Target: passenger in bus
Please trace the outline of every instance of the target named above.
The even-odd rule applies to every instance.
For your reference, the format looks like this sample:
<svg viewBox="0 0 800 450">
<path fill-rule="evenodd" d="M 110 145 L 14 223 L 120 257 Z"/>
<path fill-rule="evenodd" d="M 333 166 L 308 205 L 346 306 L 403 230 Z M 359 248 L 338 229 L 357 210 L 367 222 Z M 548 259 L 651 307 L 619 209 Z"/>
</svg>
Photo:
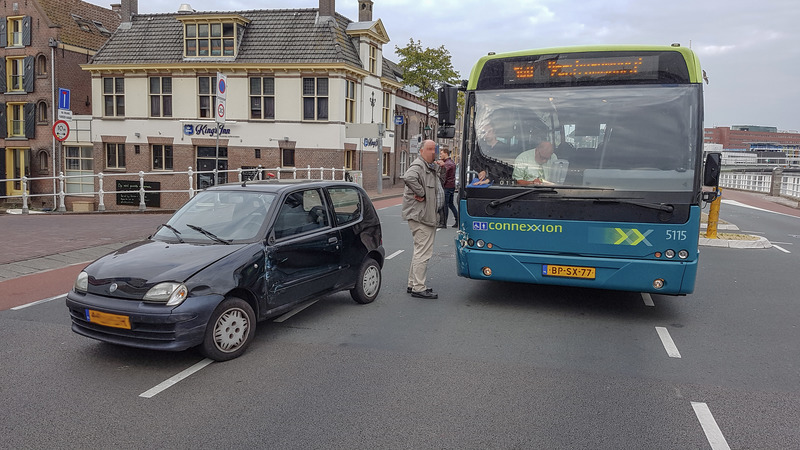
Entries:
<svg viewBox="0 0 800 450">
<path fill-rule="evenodd" d="M 554 152 L 553 144 L 547 141 L 543 141 L 537 145 L 535 149 L 526 151 L 520 154 L 516 159 L 514 163 L 513 179 L 520 185 L 529 185 L 554 184 L 552 178 L 552 173 L 558 159 Z"/>
<path fill-rule="evenodd" d="M 497 139 L 495 126 L 491 122 L 491 120 L 487 120 L 487 123 L 481 128 L 480 139 L 480 149 L 485 155 L 496 158 L 500 158 L 507 155 L 509 152 L 510 148 L 508 144 Z"/>
<path fill-rule="evenodd" d="M 467 187 L 489 187 L 492 183 L 488 178 L 485 170 L 481 170 L 478 174 L 478 176 L 474 178 L 471 182 Z"/>
</svg>

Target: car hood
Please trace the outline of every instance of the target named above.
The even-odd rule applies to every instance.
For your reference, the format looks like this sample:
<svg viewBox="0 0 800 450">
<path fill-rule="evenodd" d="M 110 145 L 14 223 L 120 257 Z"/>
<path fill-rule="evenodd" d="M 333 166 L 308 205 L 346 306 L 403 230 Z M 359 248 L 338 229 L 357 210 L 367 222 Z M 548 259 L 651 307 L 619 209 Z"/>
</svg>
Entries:
<svg viewBox="0 0 800 450">
<path fill-rule="evenodd" d="M 153 286 L 164 281 L 184 282 L 201 270 L 244 247 L 246 244 L 218 245 L 203 245 L 191 243 L 175 243 L 147 240 L 126 246 L 91 263 L 85 270 L 89 276 L 89 292 L 104 295 L 112 294 L 117 297 L 140 298 Z M 109 287 L 112 283 L 116 284 L 115 289 L 110 292 Z"/>
</svg>

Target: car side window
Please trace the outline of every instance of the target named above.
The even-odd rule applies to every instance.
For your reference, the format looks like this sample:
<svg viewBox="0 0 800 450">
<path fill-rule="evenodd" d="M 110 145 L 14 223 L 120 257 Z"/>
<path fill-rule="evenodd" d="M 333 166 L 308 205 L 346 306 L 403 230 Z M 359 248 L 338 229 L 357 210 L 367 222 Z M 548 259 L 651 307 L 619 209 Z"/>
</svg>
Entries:
<svg viewBox="0 0 800 450">
<path fill-rule="evenodd" d="M 361 197 L 357 189 L 348 187 L 337 187 L 328 189 L 331 199 L 334 213 L 336 217 L 339 226 L 356 221 L 360 218 L 362 210 Z"/>
<path fill-rule="evenodd" d="M 329 221 L 326 209 L 319 191 L 315 189 L 295 192 L 287 196 L 278 214 L 274 228 L 275 239 L 279 239 L 304 233 L 329 226 Z"/>
</svg>

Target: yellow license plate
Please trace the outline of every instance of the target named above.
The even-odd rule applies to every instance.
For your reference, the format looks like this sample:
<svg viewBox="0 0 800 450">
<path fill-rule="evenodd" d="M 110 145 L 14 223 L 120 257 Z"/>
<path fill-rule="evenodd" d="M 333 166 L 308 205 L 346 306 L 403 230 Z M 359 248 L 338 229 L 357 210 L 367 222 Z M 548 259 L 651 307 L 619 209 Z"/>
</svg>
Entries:
<svg viewBox="0 0 800 450">
<path fill-rule="evenodd" d="M 562 265 L 542 265 L 542 274 L 546 276 L 565 277 L 587 279 L 595 279 L 596 275 L 596 269 L 592 267 L 568 266 Z"/>
<path fill-rule="evenodd" d="M 127 329 L 131 329 L 130 320 L 128 316 L 106 313 L 94 310 L 86 309 L 85 312 L 87 321 L 100 325 L 117 328 Z"/>
</svg>

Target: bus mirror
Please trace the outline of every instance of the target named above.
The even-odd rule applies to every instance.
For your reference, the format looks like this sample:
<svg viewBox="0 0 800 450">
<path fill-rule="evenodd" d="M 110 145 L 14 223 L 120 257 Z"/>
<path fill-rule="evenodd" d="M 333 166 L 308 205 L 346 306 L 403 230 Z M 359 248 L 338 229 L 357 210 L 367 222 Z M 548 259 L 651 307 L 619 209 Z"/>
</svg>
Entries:
<svg viewBox="0 0 800 450">
<path fill-rule="evenodd" d="M 449 126 L 455 125 L 456 120 L 458 88 L 447 84 L 445 84 L 438 89 L 438 111 L 439 125 L 443 128 Z"/>
<path fill-rule="evenodd" d="M 444 126 L 439 128 L 437 132 L 437 137 L 440 138 L 446 139 L 450 139 L 454 138 L 455 134 L 455 127 L 451 126 Z"/>
<path fill-rule="evenodd" d="M 708 153 L 706 157 L 703 184 L 710 187 L 718 187 L 721 168 L 721 153 L 716 152 L 712 153 Z"/>
</svg>

